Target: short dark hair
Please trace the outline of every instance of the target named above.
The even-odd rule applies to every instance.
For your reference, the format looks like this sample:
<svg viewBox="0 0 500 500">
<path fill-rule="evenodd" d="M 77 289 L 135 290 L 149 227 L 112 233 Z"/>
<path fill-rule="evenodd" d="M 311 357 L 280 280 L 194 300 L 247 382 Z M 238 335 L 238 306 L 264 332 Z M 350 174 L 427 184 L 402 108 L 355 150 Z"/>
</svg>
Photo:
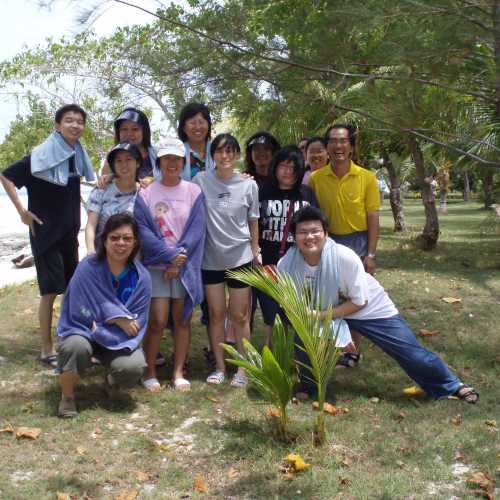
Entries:
<svg viewBox="0 0 500 500">
<path fill-rule="evenodd" d="M 105 242 L 109 234 L 123 226 L 130 225 L 132 229 L 135 240 L 135 244 L 126 264 L 130 264 L 136 256 L 140 248 L 139 231 L 138 226 L 134 218 L 129 213 L 118 213 L 109 217 L 105 224 L 97 243 L 96 255 L 98 260 L 104 260 L 107 254 L 106 253 Z"/>
<path fill-rule="evenodd" d="M 252 150 L 253 146 L 260 142 L 252 143 L 257 139 L 261 138 L 265 141 L 259 143 L 270 145 L 273 156 L 281 147 L 279 142 L 273 135 L 268 132 L 264 131 L 259 131 L 254 134 L 246 141 L 245 150 L 245 157 L 244 161 L 245 167 L 246 172 L 252 174 L 250 175 L 255 175 L 255 165 L 252 159 Z"/>
<path fill-rule="evenodd" d="M 292 161 L 294 168 L 294 174 L 296 177 L 295 183 L 292 189 L 296 190 L 300 188 L 304 174 L 305 169 L 304 160 L 302 153 L 298 147 L 294 145 L 289 145 L 277 151 L 273 157 L 269 170 L 270 174 L 270 181 L 275 187 L 279 187 L 279 183 L 277 178 L 276 171 L 279 163 L 286 161 Z"/>
<path fill-rule="evenodd" d="M 72 112 L 77 113 L 82 115 L 84 123 L 86 123 L 87 117 L 86 113 L 82 107 L 78 105 L 73 103 L 74 104 L 67 104 L 61 107 L 56 111 L 55 116 L 55 123 L 59 124 L 62 122 L 63 116 L 67 113 Z"/>
<path fill-rule="evenodd" d="M 356 140 L 358 131 L 357 127 L 353 125 L 340 123 L 341 124 L 335 124 L 329 127 L 326 132 L 324 138 L 327 143 L 330 139 L 329 135 L 332 130 L 337 129 L 346 129 L 348 132 L 349 141 L 352 147 L 354 147 Z"/>
<path fill-rule="evenodd" d="M 114 127 L 114 143 L 117 144 L 120 142 L 120 136 L 119 132 L 120 128 L 120 124 L 124 121 L 128 120 L 127 114 L 137 114 L 137 119 L 133 119 L 129 120 L 139 124 L 142 128 L 143 135 L 142 146 L 147 149 L 147 148 L 151 147 L 151 131 L 149 122 L 148 118 L 145 113 L 134 107 L 127 107 L 123 109 L 115 120 L 113 125 Z"/>
<path fill-rule="evenodd" d="M 228 133 L 223 133 L 217 135 L 211 143 L 210 150 L 210 154 L 213 158 L 215 151 L 220 147 L 228 147 L 234 152 L 239 154 L 241 151 L 240 146 L 236 138 L 232 135 Z"/>
<path fill-rule="evenodd" d="M 297 145 L 300 145 L 301 142 L 306 141 L 306 142 L 310 140 L 310 137 L 306 136 L 305 136 L 300 139 L 299 140 L 297 143 Z"/>
<path fill-rule="evenodd" d="M 328 233 L 329 222 L 326 216 L 323 211 L 318 208 L 311 205 L 307 205 L 297 211 L 294 215 L 291 222 L 290 227 L 290 231 L 295 237 L 297 225 L 300 223 L 311 221 L 320 221 L 325 232 Z"/>
<path fill-rule="evenodd" d="M 326 149 L 327 143 L 327 142 L 324 137 L 318 136 L 314 136 L 309 138 L 308 137 L 306 147 L 305 149 L 307 154 L 307 151 L 310 145 L 316 142 L 319 142 L 323 144 Z"/>
<path fill-rule="evenodd" d="M 199 113 L 203 116 L 203 117 L 208 123 L 208 130 L 207 139 L 210 139 L 211 133 L 212 122 L 209 109 L 205 104 L 201 103 L 193 102 L 194 103 L 189 103 L 182 108 L 179 118 L 179 121 L 177 130 L 178 136 L 183 142 L 187 142 L 188 138 L 184 131 L 185 122 Z"/>
</svg>

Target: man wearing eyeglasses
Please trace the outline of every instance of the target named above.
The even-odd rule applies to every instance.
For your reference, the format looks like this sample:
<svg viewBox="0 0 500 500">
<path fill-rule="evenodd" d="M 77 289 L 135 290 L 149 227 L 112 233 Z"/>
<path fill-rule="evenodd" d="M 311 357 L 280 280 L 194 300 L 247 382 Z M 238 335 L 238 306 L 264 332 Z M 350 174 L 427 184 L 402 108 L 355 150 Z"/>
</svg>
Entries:
<svg viewBox="0 0 500 500">
<path fill-rule="evenodd" d="M 325 136 L 330 163 L 316 171 L 312 173 L 309 184 L 315 193 L 321 208 L 325 213 L 330 221 L 329 230 L 329 236 L 337 242 L 349 247 L 360 257 L 367 272 L 373 274 L 375 267 L 375 258 L 379 229 L 379 220 L 380 198 L 376 176 L 371 172 L 361 167 L 352 161 L 357 131 L 353 126 L 344 124 L 337 124 L 328 128 Z"/>
</svg>

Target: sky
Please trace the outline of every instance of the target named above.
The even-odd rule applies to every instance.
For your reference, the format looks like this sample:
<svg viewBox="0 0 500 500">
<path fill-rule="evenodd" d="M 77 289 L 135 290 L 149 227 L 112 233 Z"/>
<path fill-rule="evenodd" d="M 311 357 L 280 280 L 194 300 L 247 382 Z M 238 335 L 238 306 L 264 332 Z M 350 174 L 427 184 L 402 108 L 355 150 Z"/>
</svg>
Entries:
<svg viewBox="0 0 500 500">
<path fill-rule="evenodd" d="M 76 34 L 80 28 L 77 23 L 78 11 L 78 6 L 86 2 L 82 0 L 76 4 L 68 0 L 55 0 L 50 8 L 39 8 L 37 0 L 2 0 L 2 16 L 0 16 L 0 61 L 10 59 L 25 48 L 43 44 L 46 38 L 51 37 L 58 40 L 61 36 L 70 37 Z M 103 36 L 112 33 L 116 27 L 131 24 L 143 24 L 152 20 L 152 16 L 126 5 L 115 4 L 107 6 L 101 16 L 94 22 L 93 27 L 98 34 Z M 18 102 L 15 96 L 7 89 L 0 89 L 0 141 L 9 129 L 9 124 L 15 117 L 18 111 L 23 112 L 22 102 Z M 153 11 L 160 3 L 156 0 L 128 0 Z"/>
</svg>

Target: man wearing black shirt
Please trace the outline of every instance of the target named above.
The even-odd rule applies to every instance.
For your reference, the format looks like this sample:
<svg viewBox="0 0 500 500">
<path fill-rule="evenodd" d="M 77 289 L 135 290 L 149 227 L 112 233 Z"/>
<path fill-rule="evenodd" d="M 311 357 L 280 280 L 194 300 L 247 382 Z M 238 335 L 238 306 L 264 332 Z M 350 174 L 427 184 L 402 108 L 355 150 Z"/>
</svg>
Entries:
<svg viewBox="0 0 500 500">
<path fill-rule="evenodd" d="M 32 154 L 26 156 L 10 166 L 0 174 L 0 181 L 19 214 L 22 222 L 29 226 L 30 241 L 36 267 L 38 284 L 40 291 L 39 318 L 41 338 L 41 362 L 51 366 L 56 366 L 56 358 L 51 334 L 53 307 L 56 296 L 63 293 L 78 263 L 78 241 L 77 237 L 80 227 L 80 177 L 83 173 L 82 156 L 79 140 L 84 130 L 86 119 L 86 112 L 74 103 L 58 109 L 55 116 L 55 128 L 58 140 L 64 139 L 63 147 L 76 152 L 66 160 L 67 176 L 67 184 L 63 184 L 33 175 Z M 16 190 L 25 186 L 28 194 L 28 209 L 22 205 Z"/>
</svg>

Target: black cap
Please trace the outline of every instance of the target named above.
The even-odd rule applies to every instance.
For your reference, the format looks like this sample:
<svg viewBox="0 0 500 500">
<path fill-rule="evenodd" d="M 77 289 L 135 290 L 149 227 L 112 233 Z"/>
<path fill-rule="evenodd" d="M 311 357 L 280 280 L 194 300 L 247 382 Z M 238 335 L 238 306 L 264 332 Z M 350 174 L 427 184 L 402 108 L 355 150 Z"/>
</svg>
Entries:
<svg viewBox="0 0 500 500">
<path fill-rule="evenodd" d="M 110 167 L 114 173 L 114 161 L 116 154 L 120 151 L 128 151 L 136 159 L 139 164 L 142 160 L 141 152 L 137 146 L 129 142 L 122 142 L 115 145 L 107 155 L 107 160 Z"/>
<path fill-rule="evenodd" d="M 248 143 L 247 147 L 250 147 L 257 144 L 266 144 L 273 145 L 272 142 L 268 136 L 264 135 L 259 135 L 255 137 Z"/>
</svg>

